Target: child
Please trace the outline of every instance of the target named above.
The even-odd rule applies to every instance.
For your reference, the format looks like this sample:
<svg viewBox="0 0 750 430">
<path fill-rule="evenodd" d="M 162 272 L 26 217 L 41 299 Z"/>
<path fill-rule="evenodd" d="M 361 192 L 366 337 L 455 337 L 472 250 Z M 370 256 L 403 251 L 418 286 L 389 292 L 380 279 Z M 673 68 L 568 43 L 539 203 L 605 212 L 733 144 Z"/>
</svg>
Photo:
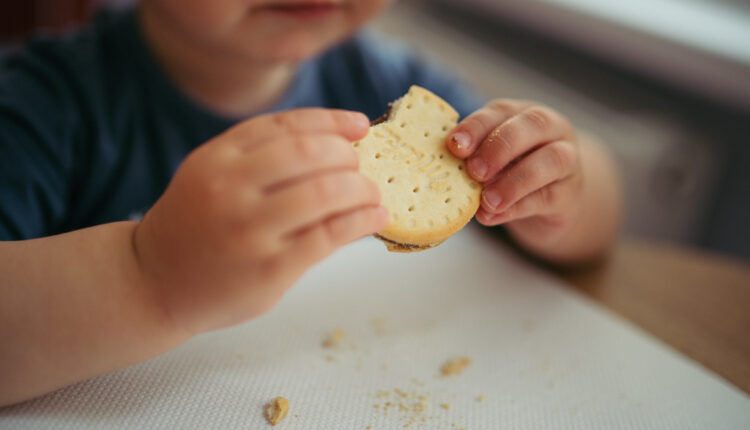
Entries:
<svg viewBox="0 0 750 430">
<path fill-rule="evenodd" d="M 386 0 L 143 0 L 136 11 L 100 15 L 88 30 L 61 40 L 36 40 L 0 67 L 0 196 L 0 334 L 0 405 L 18 402 L 86 378 L 154 357 L 200 333 L 240 323 L 269 311 L 304 271 L 349 241 L 381 230 L 388 220 L 376 186 L 358 173 L 356 156 L 349 142 L 365 136 L 369 122 L 414 83 L 433 90 L 466 115 L 445 143 L 456 156 L 466 159 L 469 173 L 484 184 L 482 205 L 475 218 L 486 226 L 504 225 L 516 242 L 542 258 L 561 264 L 589 261 L 603 255 L 614 241 L 619 215 L 619 191 L 611 161 L 601 147 L 577 139 L 573 127 L 560 113 L 528 101 L 496 100 L 481 107 L 466 90 L 431 67 L 367 34 L 351 35 L 390 1 Z"/>
</svg>

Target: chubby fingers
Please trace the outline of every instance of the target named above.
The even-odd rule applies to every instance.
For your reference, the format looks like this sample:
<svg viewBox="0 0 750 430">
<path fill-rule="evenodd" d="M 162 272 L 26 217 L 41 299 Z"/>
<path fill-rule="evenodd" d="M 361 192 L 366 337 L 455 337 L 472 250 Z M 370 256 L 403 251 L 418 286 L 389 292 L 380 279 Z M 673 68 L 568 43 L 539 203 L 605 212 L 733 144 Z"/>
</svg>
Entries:
<svg viewBox="0 0 750 430">
<path fill-rule="evenodd" d="M 556 140 L 574 140 L 573 136 L 572 127 L 564 117 L 549 109 L 541 106 L 532 106 L 522 111 L 495 128 L 482 142 L 477 149 L 467 160 L 467 169 L 469 174 L 478 181 L 484 182 L 493 178 L 513 161 L 540 146 Z"/>
<path fill-rule="evenodd" d="M 287 237 L 283 252 L 278 253 L 268 261 L 265 268 L 270 275 L 278 279 L 288 280 L 291 287 L 291 281 L 300 277 L 309 267 L 323 259 L 342 246 L 363 236 L 382 230 L 388 222 L 388 213 L 383 207 L 375 206 L 366 206 L 335 214 L 303 229 Z M 272 302 L 278 301 L 278 296 Z"/>
<path fill-rule="evenodd" d="M 247 175 L 246 179 L 262 190 L 267 190 L 281 186 L 286 182 L 293 181 L 298 178 L 332 170 L 347 170 L 358 171 L 358 157 L 351 144 L 347 139 L 335 134 L 314 134 L 312 135 L 299 135 L 272 140 L 246 152 L 240 164 L 240 168 Z"/>
<path fill-rule="evenodd" d="M 469 157 L 496 127 L 517 114 L 524 109 L 532 105 L 531 102 L 503 99 L 499 99 L 490 102 L 483 107 L 461 121 L 447 137 L 447 143 L 448 148 L 455 156 L 463 159 Z"/>
<path fill-rule="evenodd" d="M 529 195 L 551 184 L 562 180 L 572 175 L 579 170 L 578 148 L 574 143 L 563 141 L 557 141 L 541 147 L 523 158 L 516 164 L 510 167 L 491 182 L 485 184 L 482 194 L 481 207 L 486 213 L 497 214 L 504 212 Z"/>
<path fill-rule="evenodd" d="M 245 149 L 249 149 L 268 140 L 285 136 L 304 134 L 333 134 L 338 135 L 350 141 L 360 139 L 366 135 L 370 124 L 366 115 L 358 112 L 334 109 L 312 108 L 303 108 L 277 113 L 258 116 L 243 122 L 233 127 L 224 134 L 232 139 L 224 140 Z"/>
<path fill-rule="evenodd" d="M 544 146 L 530 154 L 505 172 L 500 174 L 497 179 L 485 185 L 482 196 L 480 208 L 476 215 L 477 220 L 484 225 L 492 226 L 538 215 L 549 216 L 569 212 L 572 205 L 580 200 L 578 195 L 581 191 L 582 177 L 577 145 L 566 141 L 557 141 Z"/>
<path fill-rule="evenodd" d="M 488 226 L 494 226 L 541 215 L 553 220 L 555 214 L 565 212 L 560 209 L 565 205 L 575 200 L 575 194 L 580 191 L 581 178 L 577 175 L 565 179 L 548 185 L 537 190 L 526 196 L 504 211 L 499 213 L 488 212 L 482 207 L 477 211 L 476 218 L 481 224 Z"/>
<path fill-rule="evenodd" d="M 301 180 L 274 190 L 266 196 L 255 217 L 255 222 L 264 226 L 270 232 L 274 232 L 283 240 L 299 232 L 323 221 L 337 214 L 351 211 L 363 207 L 377 207 L 380 203 L 380 194 L 376 184 L 357 172 L 349 171 L 334 171 Z"/>
<path fill-rule="evenodd" d="M 455 155 L 466 159 L 468 172 L 476 181 L 485 182 L 490 180 L 509 164 L 526 153 L 543 144 L 557 140 L 575 140 L 573 128 L 565 118 L 553 110 L 540 105 L 518 101 L 499 100 L 489 104 L 464 120 L 456 128 L 449 138 L 449 147 Z M 464 133 L 472 136 L 468 147 L 460 149 L 450 144 Z"/>
<path fill-rule="evenodd" d="M 384 207 L 369 206 L 354 209 L 349 211 L 336 214 L 297 233 L 289 238 L 290 242 L 290 250 L 288 258 L 305 266 L 311 265 L 324 258 L 340 247 L 361 237 L 382 230 L 388 222 L 388 214 Z"/>
</svg>

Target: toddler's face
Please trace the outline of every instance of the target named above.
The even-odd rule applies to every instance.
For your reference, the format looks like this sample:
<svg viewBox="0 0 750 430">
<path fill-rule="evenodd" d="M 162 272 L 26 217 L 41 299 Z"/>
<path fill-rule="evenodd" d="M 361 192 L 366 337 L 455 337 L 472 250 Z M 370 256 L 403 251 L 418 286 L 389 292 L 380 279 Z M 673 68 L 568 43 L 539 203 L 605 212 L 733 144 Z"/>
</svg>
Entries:
<svg viewBox="0 0 750 430">
<path fill-rule="evenodd" d="M 247 60 L 264 62 L 297 61 L 318 53 L 353 32 L 392 0 L 145 0 L 164 25 L 174 26 L 193 43 Z"/>
</svg>

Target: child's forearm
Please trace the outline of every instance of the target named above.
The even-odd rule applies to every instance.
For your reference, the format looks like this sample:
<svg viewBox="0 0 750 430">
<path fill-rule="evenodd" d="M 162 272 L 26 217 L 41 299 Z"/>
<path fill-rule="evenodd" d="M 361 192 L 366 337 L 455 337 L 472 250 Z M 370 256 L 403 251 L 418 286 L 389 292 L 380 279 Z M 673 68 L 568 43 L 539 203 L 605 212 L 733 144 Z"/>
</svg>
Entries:
<svg viewBox="0 0 750 430">
<path fill-rule="evenodd" d="M 535 255 L 556 264 L 572 264 L 589 262 L 603 256 L 615 242 L 621 219 L 621 189 L 615 164 L 608 151 L 591 137 L 582 136 L 579 140 L 583 179 L 582 197 L 578 213 L 570 228 L 561 235 L 546 235 L 537 233 L 548 228 L 554 231 L 554 226 L 545 225 L 546 220 L 535 218 L 519 221 L 527 225 L 517 225 L 515 229 L 512 222 L 507 229 L 515 240 L 524 248 Z M 535 230 L 535 234 L 524 234 Z"/>
<path fill-rule="evenodd" d="M 136 224 L 123 222 L 104 225 L 46 238 L 15 242 L 0 242 L 0 382 L 0 406 L 28 399 L 80 380 L 151 358 L 185 341 L 189 336 L 172 325 L 141 272 L 132 243 L 132 237 Z"/>
</svg>

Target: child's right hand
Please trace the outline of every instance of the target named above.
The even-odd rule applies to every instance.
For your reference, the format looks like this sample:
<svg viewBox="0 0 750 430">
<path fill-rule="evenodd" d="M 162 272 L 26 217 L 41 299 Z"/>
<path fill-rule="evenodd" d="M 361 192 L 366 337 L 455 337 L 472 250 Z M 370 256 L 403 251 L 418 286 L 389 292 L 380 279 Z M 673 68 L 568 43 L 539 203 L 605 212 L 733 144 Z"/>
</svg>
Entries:
<svg viewBox="0 0 750 430">
<path fill-rule="evenodd" d="M 387 222 L 387 212 L 379 205 L 380 197 L 377 186 L 358 172 L 358 158 L 349 142 L 364 137 L 370 125 L 367 117 L 360 113 L 319 109 L 303 109 L 258 117 L 239 124 L 196 149 L 186 158 L 163 195 L 147 213 L 135 231 L 134 246 L 141 267 L 160 304 L 179 328 L 194 334 L 239 323 L 268 311 L 305 270 L 343 245 L 357 238 L 381 230 Z"/>
</svg>

